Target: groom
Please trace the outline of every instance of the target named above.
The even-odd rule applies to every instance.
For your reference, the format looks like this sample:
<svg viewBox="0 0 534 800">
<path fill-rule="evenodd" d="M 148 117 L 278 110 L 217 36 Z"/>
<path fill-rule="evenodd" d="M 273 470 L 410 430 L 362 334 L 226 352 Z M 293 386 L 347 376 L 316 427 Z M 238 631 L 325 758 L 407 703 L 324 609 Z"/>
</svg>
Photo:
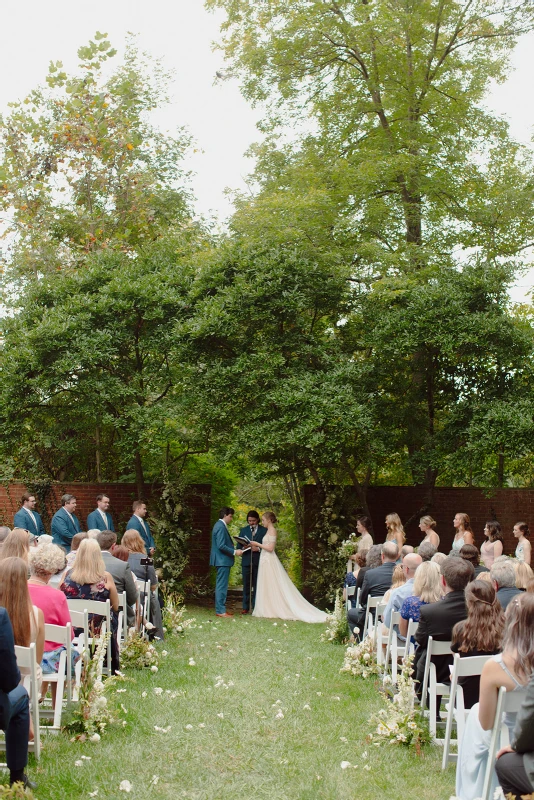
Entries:
<svg viewBox="0 0 534 800">
<path fill-rule="evenodd" d="M 243 553 L 242 560 L 243 602 L 242 615 L 249 614 L 250 609 L 254 610 L 260 555 L 260 549 L 250 549 Z M 259 524 L 260 518 L 257 511 L 252 510 L 247 513 L 247 525 L 240 530 L 240 536 L 249 538 L 251 541 L 262 542 L 267 530 L 266 528 Z"/>
<path fill-rule="evenodd" d="M 226 601 L 230 571 L 236 556 L 242 556 L 242 550 L 235 549 L 228 530 L 228 524 L 233 520 L 234 509 L 230 507 L 223 507 L 220 511 L 218 520 L 215 524 L 212 531 L 212 544 L 210 556 L 210 566 L 216 567 L 215 608 L 217 617 L 232 617 L 234 614 L 226 612 Z"/>
</svg>

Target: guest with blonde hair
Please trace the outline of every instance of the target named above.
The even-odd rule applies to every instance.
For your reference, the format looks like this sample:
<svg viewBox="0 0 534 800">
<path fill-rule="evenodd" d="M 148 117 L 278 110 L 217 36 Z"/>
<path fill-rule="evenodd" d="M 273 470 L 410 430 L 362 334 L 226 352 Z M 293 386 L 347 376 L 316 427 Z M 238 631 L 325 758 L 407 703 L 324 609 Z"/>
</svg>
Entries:
<svg viewBox="0 0 534 800">
<path fill-rule="evenodd" d="M 472 530 L 469 516 L 465 513 L 460 512 L 455 515 L 453 522 L 453 525 L 455 529 L 455 536 L 452 545 L 452 549 L 458 552 L 465 544 L 475 545 L 474 534 Z"/>
<path fill-rule="evenodd" d="M 441 570 L 441 564 L 445 561 L 448 556 L 444 553 L 440 552 L 438 552 L 434 554 L 430 560 L 432 563 L 436 563 Z"/>
<path fill-rule="evenodd" d="M 525 591 L 530 580 L 534 579 L 534 573 L 531 567 L 524 562 L 513 561 L 516 577 L 516 587 L 522 591 Z"/>
<path fill-rule="evenodd" d="M 419 526 L 420 530 L 425 534 L 425 538 L 422 540 L 421 544 L 428 542 L 433 545 L 436 549 L 439 548 L 440 538 L 434 529 L 437 524 L 435 520 L 430 515 L 426 515 L 420 518 Z"/>
<path fill-rule="evenodd" d="M 0 559 L 12 557 L 22 558 L 28 564 L 30 544 L 30 537 L 28 531 L 20 528 L 14 528 L 4 541 L 0 550 Z"/>
<path fill-rule="evenodd" d="M 68 599 L 88 599 L 102 601 L 110 600 L 112 609 L 116 612 L 118 611 L 118 594 L 112 577 L 106 570 L 100 547 L 97 541 L 92 539 L 86 539 L 81 542 L 77 552 L 76 560 L 73 567 L 65 576 L 60 588 Z M 103 618 L 95 620 L 99 615 L 92 615 L 95 626 L 99 629 Z"/>
<path fill-rule="evenodd" d="M 398 552 L 400 554 L 406 539 L 405 532 L 400 518 L 397 513 L 391 513 L 386 516 L 385 521 L 387 531 L 386 542 L 391 541 L 397 542 Z"/>
<path fill-rule="evenodd" d="M 441 597 L 440 568 L 435 562 L 427 561 L 422 563 L 416 568 L 413 584 L 413 594 L 405 599 L 400 610 L 401 618 L 399 625 L 399 632 L 401 636 L 406 637 L 408 626 L 408 622 L 411 618 L 415 623 L 419 620 L 420 614 L 420 607 L 426 604 L 437 602 Z"/>
</svg>

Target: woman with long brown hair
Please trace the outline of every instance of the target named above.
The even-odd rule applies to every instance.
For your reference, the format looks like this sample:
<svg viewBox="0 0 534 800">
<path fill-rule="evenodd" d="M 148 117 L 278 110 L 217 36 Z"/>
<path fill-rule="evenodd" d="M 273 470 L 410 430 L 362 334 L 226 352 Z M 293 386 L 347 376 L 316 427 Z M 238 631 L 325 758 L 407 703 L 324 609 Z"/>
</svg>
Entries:
<svg viewBox="0 0 534 800">
<path fill-rule="evenodd" d="M 484 529 L 485 540 L 481 546 L 480 551 L 481 560 L 486 567 L 490 569 L 496 558 L 500 557 L 503 553 L 503 537 L 500 524 L 495 520 L 486 522 Z"/>
<path fill-rule="evenodd" d="M 467 619 L 457 623 L 453 630 L 451 650 L 459 653 L 461 657 L 468 657 L 484 655 L 494 655 L 501 652 L 505 618 L 493 585 L 485 581 L 475 580 L 468 584 L 465 590 L 465 595 L 467 611 Z M 463 687 L 465 709 L 471 708 L 479 700 L 480 676 L 472 676 L 465 678 L 461 678 L 460 683 Z"/>
<path fill-rule="evenodd" d="M 397 513 L 391 513 L 386 516 L 385 521 L 387 532 L 386 541 L 394 541 L 397 543 L 399 556 L 400 556 L 401 550 L 405 542 L 406 538 L 405 532 L 400 518 Z"/>
<path fill-rule="evenodd" d="M 455 516 L 453 521 L 453 525 L 455 529 L 455 536 L 452 545 L 452 550 L 458 551 L 466 544 L 475 545 L 474 533 L 472 529 L 469 516 L 465 513 L 458 512 Z"/>
<path fill-rule="evenodd" d="M 150 616 L 150 621 L 154 627 L 150 634 L 162 640 L 164 640 L 164 635 L 160 602 L 155 593 L 158 585 L 158 580 L 153 564 L 144 565 L 140 562 L 147 557 L 145 543 L 142 537 L 138 531 L 134 529 L 129 529 L 124 534 L 121 541 L 121 546 L 127 550 L 128 556 L 127 560 L 133 573 L 137 579 L 144 581 L 149 580 L 151 587 Z M 139 596 L 142 604 L 144 601 L 144 592 Z"/>
</svg>

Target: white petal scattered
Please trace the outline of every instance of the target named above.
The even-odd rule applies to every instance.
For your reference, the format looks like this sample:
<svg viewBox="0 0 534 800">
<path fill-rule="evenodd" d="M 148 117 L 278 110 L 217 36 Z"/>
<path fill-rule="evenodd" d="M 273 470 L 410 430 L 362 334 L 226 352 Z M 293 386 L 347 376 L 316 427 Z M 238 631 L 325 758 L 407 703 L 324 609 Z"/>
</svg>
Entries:
<svg viewBox="0 0 534 800">
<path fill-rule="evenodd" d="M 158 667 L 156 665 L 152 665 L 154 666 L 151 666 L 151 672 L 155 674 L 156 673 L 158 672 Z"/>
<path fill-rule="evenodd" d="M 95 743 L 100 741 L 101 738 L 100 735 L 101 734 L 95 733 L 90 737 L 90 741 Z"/>
<path fill-rule="evenodd" d="M 81 760 L 77 760 L 74 762 L 74 766 L 79 767 L 83 766 L 83 761 Z"/>
<path fill-rule="evenodd" d="M 121 703 L 121 708 L 124 713 L 127 714 L 128 712 L 127 708 Z"/>
<path fill-rule="evenodd" d="M 171 726 L 169 726 L 165 728 L 158 726 L 154 726 L 154 730 L 158 732 L 164 733 L 168 733 L 171 729 Z"/>
<path fill-rule="evenodd" d="M 336 701 L 340 701 L 342 699 L 338 696 L 333 696 L 332 699 Z"/>
<path fill-rule="evenodd" d="M 366 771 L 370 771 L 371 770 L 371 766 L 369 764 L 365 764 L 363 767 Z"/>
<path fill-rule="evenodd" d="M 276 622 L 272 624 L 274 625 L 272 626 L 275 626 L 276 628 L 277 624 Z"/>
<path fill-rule="evenodd" d="M 348 743 L 348 738 L 343 736 L 341 738 L 340 736 L 340 741 L 345 742 L 343 743 Z"/>
<path fill-rule="evenodd" d="M 206 727 L 204 723 L 201 723 L 197 726 L 200 728 L 204 728 Z"/>
<path fill-rule="evenodd" d="M 322 692 L 318 691 L 317 693 L 316 691 L 317 696 L 322 696 Z"/>
<path fill-rule="evenodd" d="M 341 767 L 341 769 L 345 770 L 351 766 L 350 762 L 346 761 L 342 761 L 340 765 Z"/>
<path fill-rule="evenodd" d="M 155 775 L 152 778 L 151 785 L 157 785 L 159 781 L 159 776 Z"/>
<path fill-rule="evenodd" d="M 311 706 L 309 704 L 305 704 L 303 707 L 304 710 L 311 710 Z"/>
<path fill-rule="evenodd" d="M 96 791 L 90 792 L 88 793 L 89 797 L 96 797 L 98 794 L 98 789 L 94 790 Z"/>
<path fill-rule="evenodd" d="M 124 693 L 128 690 L 123 688 L 122 689 L 118 688 L 120 689 L 116 689 L 116 693 Z"/>
<path fill-rule="evenodd" d="M 193 658 L 189 658 L 189 663 L 188 661 L 189 666 L 196 666 L 196 663 L 194 659 Z"/>
<path fill-rule="evenodd" d="M 185 727 L 186 730 L 191 730 L 193 729 L 193 725 L 191 724 L 187 724 Z"/>
<path fill-rule="evenodd" d="M 217 718 L 218 717 L 221 719 L 225 718 L 224 717 L 224 713 L 222 712 L 221 712 L 217 714 Z"/>
<path fill-rule="evenodd" d="M 157 687 L 153 689 L 154 693 L 155 694 L 159 696 L 163 693 L 163 689 L 161 687 Z"/>
<path fill-rule="evenodd" d="M 87 761 L 92 759 L 92 757 L 84 755 L 82 755 L 81 758 L 83 760 L 87 760 Z"/>
<path fill-rule="evenodd" d="M 168 655 L 168 651 L 164 650 L 162 650 L 161 653 L 161 655 L 165 657 L 166 656 Z"/>
<path fill-rule="evenodd" d="M 142 698 L 146 698 L 147 696 L 147 692 L 145 691 L 143 691 L 141 695 Z"/>
<path fill-rule="evenodd" d="M 119 786 L 119 790 L 122 791 L 129 793 L 132 789 L 132 784 L 127 780 L 122 780 Z"/>
<path fill-rule="evenodd" d="M 281 709 L 280 709 L 276 715 L 275 714 L 275 719 L 284 719 L 284 715 Z"/>
</svg>

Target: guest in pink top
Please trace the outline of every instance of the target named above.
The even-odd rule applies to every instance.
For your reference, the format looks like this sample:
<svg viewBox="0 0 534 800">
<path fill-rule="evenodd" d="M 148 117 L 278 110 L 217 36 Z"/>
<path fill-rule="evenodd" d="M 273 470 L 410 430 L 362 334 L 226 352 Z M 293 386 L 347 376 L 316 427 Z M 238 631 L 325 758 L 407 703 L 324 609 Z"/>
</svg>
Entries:
<svg viewBox="0 0 534 800">
<path fill-rule="evenodd" d="M 502 555 L 503 551 L 503 538 L 500 524 L 494 520 L 486 523 L 484 530 L 484 534 L 486 538 L 480 549 L 481 560 L 486 567 L 490 570 L 496 558 Z"/>
<path fill-rule="evenodd" d="M 59 546 L 49 543 L 40 546 L 30 551 L 30 568 L 31 576 L 28 582 L 28 587 L 33 604 L 43 611 L 45 624 L 52 624 L 60 626 L 64 626 L 71 621 L 66 597 L 61 591 L 48 585 L 50 577 L 65 568 L 65 553 Z M 43 672 L 46 672 L 47 653 L 58 649 L 61 644 L 51 641 L 44 641 Z"/>
</svg>

